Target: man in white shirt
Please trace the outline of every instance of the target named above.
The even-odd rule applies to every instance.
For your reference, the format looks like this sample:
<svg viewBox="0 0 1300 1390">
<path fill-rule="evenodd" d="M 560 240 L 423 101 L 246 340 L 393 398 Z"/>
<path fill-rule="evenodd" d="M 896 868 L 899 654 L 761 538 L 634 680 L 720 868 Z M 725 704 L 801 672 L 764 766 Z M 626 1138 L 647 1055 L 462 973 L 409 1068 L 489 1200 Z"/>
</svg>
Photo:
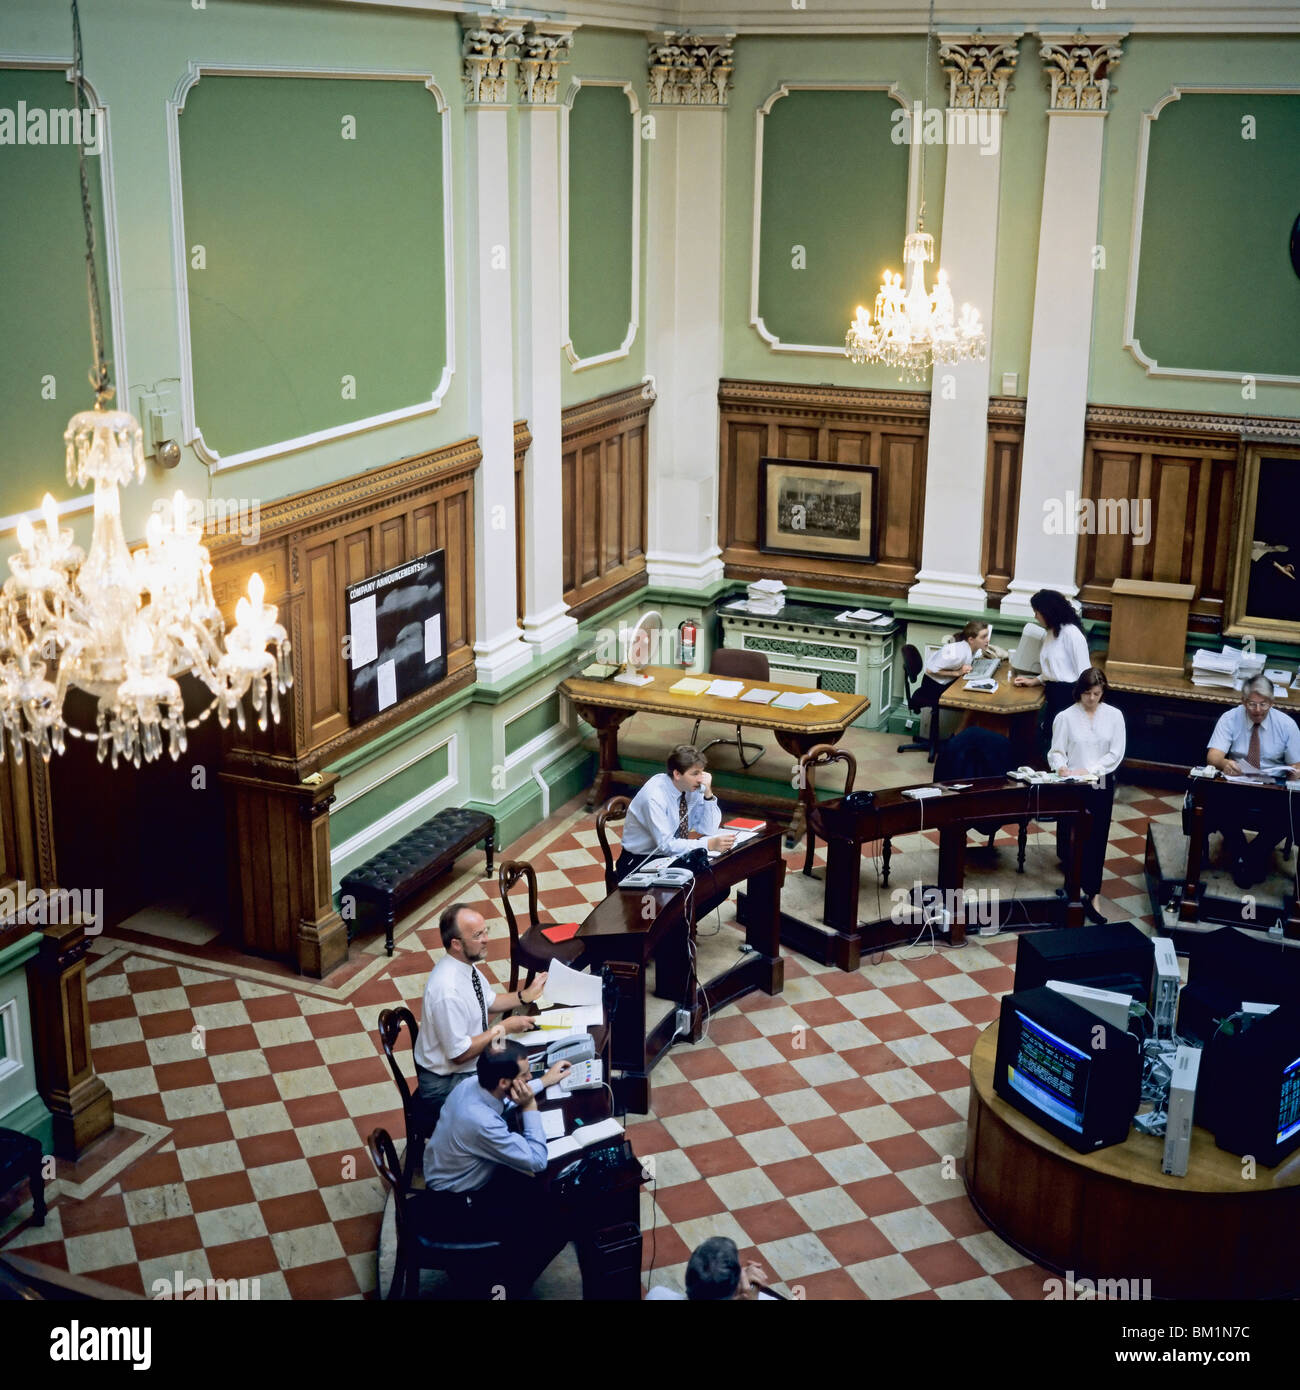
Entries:
<svg viewBox="0 0 1300 1390">
<path fill-rule="evenodd" d="M 703 754 L 690 745 L 679 745 L 667 756 L 667 771 L 650 778 L 635 795 L 627 811 L 616 873 L 620 880 L 649 858 L 667 855 L 678 857 L 696 850 L 725 851 L 734 844 L 734 834 L 718 834 L 722 813 L 712 790 L 712 779 Z"/>
<path fill-rule="evenodd" d="M 1300 726 L 1288 715 L 1273 708 L 1272 682 L 1262 674 L 1244 683 L 1241 704 L 1225 712 L 1216 723 L 1207 752 L 1207 763 L 1230 776 L 1238 776 L 1252 769 L 1269 772 L 1285 770 L 1289 779 L 1300 778 Z M 1273 849 L 1287 836 L 1289 825 L 1287 798 L 1267 793 L 1253 801 L 1243 794 L 1234 824 L 1218 826 L 1223 835 L 1223 865 L 1231 871 L 1238 887 L 1246 888 L 1268 876 Z M 1243 832 L 1251 828 L 1257 832 L 1248 848 Z"/>
<path fill-rule="evenodd" d="M 491 1018 L 532 1002 L 542 994 L 547 976 L 543 972 L 528 986 L 512 993 L 496 994 L 476 966 L 487 957 L 488 928 L 482 915 L 464 903 L 450 905 L 441 916 L 439 926 L 445 954 L 431 972 L 424 992 L 419 1035 L 413 1048 L 420 1096 L 427 1109 L 430 1126 L 435 1124 L 444 1102 L 456 1085 L 474 1075 L 477 1057 L 496 1039 L 512 1033 L 528 1031 L 533 1025 L 527 1017 L 511 1016 L 492 1024 Z"/>
</svg>

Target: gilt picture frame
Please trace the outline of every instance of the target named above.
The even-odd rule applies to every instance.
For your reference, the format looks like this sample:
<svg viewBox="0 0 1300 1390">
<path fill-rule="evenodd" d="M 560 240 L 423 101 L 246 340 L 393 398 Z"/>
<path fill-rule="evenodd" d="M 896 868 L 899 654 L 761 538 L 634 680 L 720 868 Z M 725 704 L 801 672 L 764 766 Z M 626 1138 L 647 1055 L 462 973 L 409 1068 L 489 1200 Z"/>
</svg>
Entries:
<svg viewBox="0 0 1300 1390">
<path fill-rule="evenodd" d="M 1245 445 L 1237 488 L 1235 531 L 1224 622 L 1224 637 L 1249 637 L 1287 643 L 1300 643 L 1300 445 L 1247 440 Z"/>
<path fill-rule="evenodd" d="M 772 554 L 845 559 L 862 563 L 874 563 L 876 556 L 877 467 L 763 457 L 759 462 L 758 528 L 760 552 Z"/>
</svg>

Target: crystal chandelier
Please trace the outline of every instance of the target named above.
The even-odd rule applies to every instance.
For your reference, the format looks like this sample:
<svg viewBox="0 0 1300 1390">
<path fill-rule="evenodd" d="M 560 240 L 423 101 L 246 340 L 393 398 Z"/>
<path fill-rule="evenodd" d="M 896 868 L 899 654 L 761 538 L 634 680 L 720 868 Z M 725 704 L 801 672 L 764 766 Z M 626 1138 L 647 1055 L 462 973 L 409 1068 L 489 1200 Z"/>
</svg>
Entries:
<svg viewBox="0 0 1300 1390">
<path fill-rule="evenodd" d="M 129 413 L 109 408 L 113 393 L 104 354 L 94 258 L 94 234 L 83 144 L 79 150 L 83 218 L 85 222 L 96 406 L 73 417 L 65 433 L 68 482 L 94 485 L 93 533 L 88 553 L 75 546 L 71 530 L 60 529 L 56 502 L 47 492 L 42 505 L 43 527 L 23 518 L 18 524 L 19 553 L 9 558 L 10 577 L 0 592 L 0 760 L 4 757 L 6 732 L 17 762 L 30 742 L 44 759 L 64 750 L 66 733 L 96 740 L 99 760 L 153 761 L 162 753 L 164 734 L 173 760 L 186 748 L 186 732 L 216 710 L 223 728 L 233 712 L 239 728 L 245 728 L 244 697 L 250 690 L 260 729 L 279 719 L 279 695 L 292 684 L 288 639 L 256 573 L 236 607 L 236 624 L 222 643 L 224 620 L 212 597 L 210 558 L 182 492 L 175 495 L 169 517 L 150 514 L 145 545 L 132 554 L 123 534 L 118 487 L 145 477 L 141 427 Z M 86 733 L 66 725 L 62 706 L 72 686 L 98 698 L 97 729 Z M 212 691 L 214 699 L 198 718 L 186 722 L 178 676 L 190 672 Z M 73 0 L 74 82 L 79 113 L 83 91 L 79 15 Z"/>
<path fill-rule="evenodd" d="M 927 293 L 924 266 L 934 260 L 934 238 L 924 231 L 924 172 L 925 142 L 920 143 L 920 202 L 916 231 L 906 237 L 903 249 L 904 275 L 886 270 L 875 300 L 875 319 L 860 305 L 845 337 L 845 354 L 855 363 L 880 363 L 900 369 L 900 379 L 921 380 L 933 366 L 986 360 L 987 340 L 977 311 L 966 303 L 957 316 L 946 272 L 939 268 L 933 291 Z M 934 5 L 931 0 L 927 33 L 922 120 L 928 113 L 928 86 Z"/>
</svg>

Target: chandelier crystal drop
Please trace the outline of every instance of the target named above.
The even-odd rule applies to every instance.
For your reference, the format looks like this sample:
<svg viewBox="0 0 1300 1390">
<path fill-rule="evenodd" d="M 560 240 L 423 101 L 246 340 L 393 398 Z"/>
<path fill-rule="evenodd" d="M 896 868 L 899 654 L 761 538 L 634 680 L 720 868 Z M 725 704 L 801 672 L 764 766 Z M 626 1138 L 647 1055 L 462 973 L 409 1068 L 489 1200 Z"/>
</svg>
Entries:
<svg viewBox="0 0 1300 1390">
<path fill-rule="evenodd" d="M 67 733 L 96 740 L 99 760 L 154 761 L 166 745 L 174 760 L 186 749 L 187 732 L 215 710 L 223 728 L 233 714 L 240 730 L 246 727 L 243 698 L 248 692 L 261 729 L 280 717 L 278 696 L 292 685 L 289 640 L 256 572 L 236 607 L 236 624 L 229 634 L 212 594 L 210 557 L 183 493 L 176 492 L 169 515 L 150 514 L 144 545 L 131 553 L 122 528 L 119 487 L 145 479 L 142 430 L 129 412 L 109 408 L 114 394 L 105 357 L 95 263 L 95 237 L 84 145 L 77 145 L 93 350 L 95 407 L 74 415 L 65 432 L 68 483 L 94 486 L 92 540 L 86 553 L 60 525 L 57 504 L 47 492 L 42 503 L 42 526 L 22 517 L 16 529 L 21 550 L 9 559 L 10 576 L 0 590 L 0 761 L 7 740 L 18 763 L 30 743 L 47 762 L 53 752 L 63 752 Z M 72 687 L 98 699 L 95 733 L 69 727 L 63 705 Z M 179 677 L 188 672 L 204 683 L 215 698 L 197 718 L 186 721 Z M 73 85 L 79 115 L 85 94 L 78 5 L 73 1 Z"/>
</svg>

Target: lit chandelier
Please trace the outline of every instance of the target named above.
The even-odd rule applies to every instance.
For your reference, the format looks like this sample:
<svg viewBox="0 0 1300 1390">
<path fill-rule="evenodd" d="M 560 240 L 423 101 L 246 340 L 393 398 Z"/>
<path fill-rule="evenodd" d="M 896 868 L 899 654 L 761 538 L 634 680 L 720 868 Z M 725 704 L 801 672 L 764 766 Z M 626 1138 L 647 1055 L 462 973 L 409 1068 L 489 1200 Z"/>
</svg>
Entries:
<svg viewBox="0 0 1300 1390">
<path fill-rule="evenodd" d="M 845 337 L 845 354 L 855 363 L 880 363 L 900 369 L 901 379 L 921 380 L 932 366 L 986 359 L 987 341 L 977 310 L 964 303 L 959 316 L 954 314 L 954 303 L 946 272 L 939 268 L 933 292 L 926 291 L 924 264 L 934 260 L 934 238 L 924 231 L 924 172 L 925 146 L 922 140 L 920 152 L 920 201 L 916 230 L 905 238 L 903 255 L 906 283 L 900 273 L 885 271 L 874 305 L 875 319 L 860 305 Z M 933 36 L 933 4 L 931 0 L 927 33 L 922 120 L 928 112 L 928 88 L 931 40 Z"/>
<path fill-rule="evenodd" d="M 18 762 L 30 742 L 47 762 L 52 751 L 63 752 L 67 733 L 97 741 L 99 760 L 153 761 L 162 753 L 164 732 L 173 760 L 186 748 L 186 732 L 216 710 L 223 728 L 233 712 L 239 728 L 245 728 L 243 698 L 250 690 L 260 729 L 279 719 L 279 695 L 292 684 L 288 639 L 256 573 L 236 607 L 236 624 L 222 642 L 224 620 L 212 597 L 210 558 L 182 493 L 176 493 L 169 518 L 150 514 L 146 544 L 131 554 L 123 534 L 118 487 L 145 476 L 141 427 L 128 412 L 109 409 L 113 394 L 104 353 L 94 257 L 94 234 L 83 143 L 79 148 L 82 208 L 85 223 L 96 407 L 73 416 L 65 433 L 68 483 L 94 483 L 93 533 L 88 554 L 74 544 L 72 531 L 59 528 L 57 506 L 48 492 L 43 501 L 43 528 L 23 518 L 17 527 L 21 552 L 8 559 L 11 576 L 0 591 L 0 759 L 4 758 L 5 732 Z M 62 707 L 71 686 L 98 697 L 97 730 L 87 734 L 66 725 Z M 186 722 L 178 675 L 195 674 L 215 696 L 199 718 Z M 79 15 L 73 0 L 74 80 L 78 113 L 83 92 Z"/>
</svg>

